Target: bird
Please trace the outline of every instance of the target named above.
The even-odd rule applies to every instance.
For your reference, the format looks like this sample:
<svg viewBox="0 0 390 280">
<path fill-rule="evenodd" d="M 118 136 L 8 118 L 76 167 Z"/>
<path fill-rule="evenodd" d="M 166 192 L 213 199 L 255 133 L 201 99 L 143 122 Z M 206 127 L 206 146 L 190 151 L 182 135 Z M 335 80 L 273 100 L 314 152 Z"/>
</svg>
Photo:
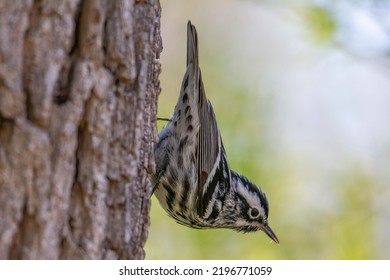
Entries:
<svg viewBox="0 0 390 280">
<path fill-rule="evenodd" d="M 269 203 L 266 194 L 256 185 L 243 175 L 230 169 L 228 160 L 212 105 L 206 96 L 199 63 L 197 30 L 193 24 L 188 20 L 187 29 L 187 43 L 186 70 L 182 82 L 179 96 L 172 116 L 168 119 L 167 123 L 158 134 L 158 141 L 154 146 L 154 157 L 156 165 L 152 178 L 153 192 L 164 210 L 178 223 L 192 228 L 199 229 L 228 228 L 240 232 L 253 232 L 261 230 L 278 245 L 280 241 L 268 223 Z"/>
</svg>

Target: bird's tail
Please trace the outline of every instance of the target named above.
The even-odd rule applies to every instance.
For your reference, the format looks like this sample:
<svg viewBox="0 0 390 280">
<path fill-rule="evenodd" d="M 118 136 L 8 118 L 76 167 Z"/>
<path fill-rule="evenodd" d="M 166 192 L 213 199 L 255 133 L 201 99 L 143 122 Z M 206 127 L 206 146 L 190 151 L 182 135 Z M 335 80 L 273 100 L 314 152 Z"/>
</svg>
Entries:
<svg viewBox="0 0 390 280">
<path fill-rule="evenodd" d="M 197 32 L 195 26 L 191 24 L 191 21 L 188 21 L 187 28 L 187 60 L 186 64 L 187 66 L 192 63 L 194 64 L 195 70 L 198 66 L 198 45 Z"/>
</svg>

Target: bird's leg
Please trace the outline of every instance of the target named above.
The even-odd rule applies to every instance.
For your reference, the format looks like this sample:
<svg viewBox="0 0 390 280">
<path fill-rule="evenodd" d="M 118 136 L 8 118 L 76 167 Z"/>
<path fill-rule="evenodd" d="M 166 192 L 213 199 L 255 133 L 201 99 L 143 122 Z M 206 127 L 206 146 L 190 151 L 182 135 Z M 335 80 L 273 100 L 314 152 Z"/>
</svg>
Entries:
<svg viewBox="0 0 390 280">
<path fill-rule="evenodd" d="M 172 120 L 169 118 L 163 118 L 157 117 L 157 120 L 160 121 L 165 121 L 169 122 Z"/>
</svg>

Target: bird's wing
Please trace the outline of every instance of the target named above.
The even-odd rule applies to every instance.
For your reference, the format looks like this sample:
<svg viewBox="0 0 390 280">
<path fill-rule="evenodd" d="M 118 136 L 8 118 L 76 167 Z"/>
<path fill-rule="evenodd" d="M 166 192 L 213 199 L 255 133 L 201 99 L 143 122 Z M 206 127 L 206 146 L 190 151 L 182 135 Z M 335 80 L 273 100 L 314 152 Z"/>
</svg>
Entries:
<svg viewBox="0 0 390 280">
<path fill-rule="evenodd" d="M 217 186 L 221 184 L 220 180 L 224 178 L 230 181 L 229 169 L 226 158 L 223 152 L 222 142 L 215 115 L 211 104 L 207 99 L 202 80 L 201 71 L 198 64 L 198 52 L 197 33 L 195 28 L 189 21 L 187 28 L 187 66 L 191 65 L 196 80 L 195 89 L 195 93 L 197 93 L 199 123 L 198 146 L 196 154 L 198 169 L 198 185 L 197 206 L 198 214 L 203 216 Z M 231 184 L 227 183 L 223 186 L 228 186 Z M 222 174 L 215 174 L 220 171 Z"/>
<path fill-rule="evenodd" d="M 197 155 L 198 163 L 198 199 L 199 197 L 198 206 L 198 213 L 202 215 L 205 213 L 207 206 L 212 198 L 216 188 L 219 184 L 220 174 L 216 174 L 221 171 L 219 165 L 222 156 L 222 151 L 221 147 L 222 143 L 214 112 L 211 104 L 206 98 L 200 74 L 200 95 L 199 118 L 200 124 L 198 142 L 198 151 Z"/>
</svg>

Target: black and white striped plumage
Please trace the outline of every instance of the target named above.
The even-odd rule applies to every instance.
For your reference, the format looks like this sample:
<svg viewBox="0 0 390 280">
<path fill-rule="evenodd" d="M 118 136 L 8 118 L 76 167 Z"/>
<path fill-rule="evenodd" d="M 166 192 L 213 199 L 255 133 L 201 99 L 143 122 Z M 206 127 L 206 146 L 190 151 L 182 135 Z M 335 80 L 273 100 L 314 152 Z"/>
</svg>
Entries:
<svg viewBox="0 0 390 280">
<path fill-rule="evenodd" d="M 195 27 L 189 22 L 187 28 L 187 68 L 183 80 L 179 97 L 173 115 L 168 123 L 159 134 L 159 141 L 155 147 L 156 172 L 153 177 L 154 193 L 162 206 L 178 223 L 194 228 L 228 228 L 245 232 L 263 230 L 273 241 L 280 243 L 267 222 L 269 205 L 265 193 L 241 174 L 235 172 L 230 169 L 212 106 L 206 98 L 198 61 L 198 52 L 197 33 Z"/>
</svg>

